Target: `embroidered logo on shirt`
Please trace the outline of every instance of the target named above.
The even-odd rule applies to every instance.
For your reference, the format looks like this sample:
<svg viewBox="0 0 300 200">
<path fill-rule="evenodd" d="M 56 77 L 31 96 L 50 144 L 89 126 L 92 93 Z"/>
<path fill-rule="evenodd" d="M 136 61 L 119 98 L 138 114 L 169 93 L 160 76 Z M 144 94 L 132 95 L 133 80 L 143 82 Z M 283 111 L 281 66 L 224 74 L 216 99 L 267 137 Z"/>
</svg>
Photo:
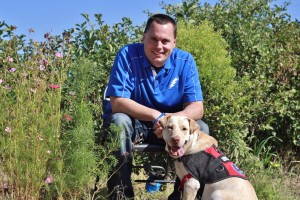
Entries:
<svg viewBox="0 0 300 200">
<path fill-rule="evenodd" d="M 179 78 L 175 77 L 177 78 L 174 78 L 170 84 L 168 89 L 169 89 L 173 88 L 176 84 L 178 82 Z"/>
</svg>

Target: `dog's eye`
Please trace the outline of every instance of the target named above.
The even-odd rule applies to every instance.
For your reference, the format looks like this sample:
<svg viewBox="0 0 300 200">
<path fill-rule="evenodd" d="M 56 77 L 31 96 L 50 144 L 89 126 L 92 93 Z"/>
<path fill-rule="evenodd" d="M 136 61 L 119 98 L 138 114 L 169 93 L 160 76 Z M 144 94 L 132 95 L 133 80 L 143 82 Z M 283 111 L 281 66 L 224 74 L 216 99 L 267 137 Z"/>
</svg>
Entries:
<svg viewBox="0 0 300 200">
<path fill-rule="evenodd" d="M 168 126 L 168 129 L 173 129 L 173 126 Z"/>
<path fill-rule="evenodd" d="M 182 130 L 185 131 L 188 129 L 185 127 L 183 127 Z"/>
</svg>

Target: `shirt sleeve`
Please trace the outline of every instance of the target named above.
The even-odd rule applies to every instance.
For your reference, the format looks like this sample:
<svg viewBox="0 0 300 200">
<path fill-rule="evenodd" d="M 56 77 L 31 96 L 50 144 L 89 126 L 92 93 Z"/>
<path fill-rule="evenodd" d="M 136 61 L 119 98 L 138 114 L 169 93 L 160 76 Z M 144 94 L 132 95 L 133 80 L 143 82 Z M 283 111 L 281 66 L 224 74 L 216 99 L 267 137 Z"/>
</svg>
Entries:
<svg viewBox="0 0 300 200">
<path fill-rule="evenodd" d="M 203 96 L 201 87 L 199 74 L 198 71 L 194 58 L 190 55 L 188 60 L 187 65 L 184 70 L 186 75 L 184 93 L 184 101 L 185 103 L 190 102 L 203 101 Z"/>
<path fill-rule="evenodd" d="M 125 46 L 117 53 L 111 72 L 107 90 L 107 96 L 115 96 L 119 97 L 130 98 L 134 85 L 133 77 L 131 68 L 132 66 L 131 60 L 128 54 L 128 47 Z"/>
</svg>

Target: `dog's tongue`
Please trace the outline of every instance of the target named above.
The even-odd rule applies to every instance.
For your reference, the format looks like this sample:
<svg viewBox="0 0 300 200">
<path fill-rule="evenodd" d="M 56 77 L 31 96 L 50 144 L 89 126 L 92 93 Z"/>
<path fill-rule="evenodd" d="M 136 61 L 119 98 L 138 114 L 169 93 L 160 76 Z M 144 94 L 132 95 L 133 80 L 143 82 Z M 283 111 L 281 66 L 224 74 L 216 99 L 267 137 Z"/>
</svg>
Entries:
<svg viewBox="0 0 300 200">
<path fill-rule="evenodd" d="M 170 155 L 173 156 L 183 156 L 184 154 L 184 149 L 181 147 L 172 146 L 174 147 L 170 147 Z"/>
</svg>

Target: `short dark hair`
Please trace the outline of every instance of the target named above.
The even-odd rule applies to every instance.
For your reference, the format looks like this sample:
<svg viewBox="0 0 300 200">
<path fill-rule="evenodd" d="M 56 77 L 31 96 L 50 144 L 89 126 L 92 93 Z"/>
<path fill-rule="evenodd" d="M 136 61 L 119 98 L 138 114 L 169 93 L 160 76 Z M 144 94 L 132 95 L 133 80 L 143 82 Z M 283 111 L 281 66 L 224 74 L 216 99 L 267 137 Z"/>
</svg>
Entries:
<svg viewBox="0 0 300 200">
<path fill-rule="evenodd" d="M 171 23 L 173 25 L 174 31 L 174 38 L 176 38 L 177 34 L 177 25 L 175 20 L 171 17 L 165 14 L 155 14 L 151 16 L 147 21 L 146 27 L 144 31 L 145 34 L 149 29 L 153 21 L 157 22 L 159 24 L 163 25 L 169 23 Z"/>
</svg>

